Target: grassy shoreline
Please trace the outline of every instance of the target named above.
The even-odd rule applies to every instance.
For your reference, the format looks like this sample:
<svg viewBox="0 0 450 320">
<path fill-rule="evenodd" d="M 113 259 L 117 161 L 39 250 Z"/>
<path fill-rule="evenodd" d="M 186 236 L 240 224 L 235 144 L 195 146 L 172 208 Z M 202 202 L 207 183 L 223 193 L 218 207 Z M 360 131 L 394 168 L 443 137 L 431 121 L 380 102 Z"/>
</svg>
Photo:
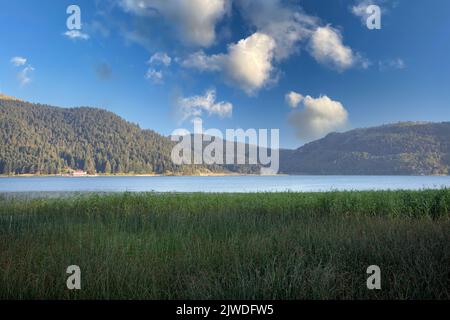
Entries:
<svg viewBox="0 0 450 320">
<path fill-rule="evenodd" d="M 450 189 L 441 190 L 354 192 L 223 194 L 164 194 L 142 193 L 90 194 L 62 198 L 0 199 L 0 299 L 450 299 Z M 82 272 L 82 291 L 66 290 L 66 267 L 73 264 L 80 265 Z M 382 290 L 367 290 L 367 266 L 380 265 L 382 276 Z"/>
</svg>

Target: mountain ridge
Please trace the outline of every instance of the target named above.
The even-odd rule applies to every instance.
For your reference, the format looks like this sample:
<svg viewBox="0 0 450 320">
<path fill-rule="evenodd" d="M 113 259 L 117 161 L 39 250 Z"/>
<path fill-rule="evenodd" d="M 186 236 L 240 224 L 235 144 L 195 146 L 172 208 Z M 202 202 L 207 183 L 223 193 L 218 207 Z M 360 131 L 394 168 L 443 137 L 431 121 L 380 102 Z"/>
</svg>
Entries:
<svg viewBox="0 0 450 320">
<path fill-rule="evenodd" d="M 438 123 L 421 121 L 415 122 L 408 121 L 374 127 L 354 129 L 343 133 L 330 133 L 326 137 L 309 143 L 287 154 L 284 159 L 282 169 L 291 173 L 324 174 L 332 175 L 337 174 L 405 175 L 449 175 L 450 161 L 450 122 L 442 122 Z"/>
</svg>

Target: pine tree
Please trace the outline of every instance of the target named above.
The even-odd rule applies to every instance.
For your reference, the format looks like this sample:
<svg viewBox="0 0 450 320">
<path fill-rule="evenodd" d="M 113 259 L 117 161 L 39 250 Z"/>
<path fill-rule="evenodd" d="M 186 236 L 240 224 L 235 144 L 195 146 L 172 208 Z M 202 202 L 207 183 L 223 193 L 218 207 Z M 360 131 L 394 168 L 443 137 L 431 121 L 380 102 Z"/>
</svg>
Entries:
<svg viewBox="0 0 450 320">
<path fill-rule="evenodd" d="M 89 174 L 95 174 L 96 172 L 94 163 L 92 159 L 93 158 L 88 157 L 85 161 L 84 170 L 85 171 Z"/>
<path fill-rule="evenodd" d="M 111 172 L 111 165 L 109 161 L 110 160 L 107 160 L 105 165 L 104 172 L 106 174 L 110 174 Z"/>
</svg>

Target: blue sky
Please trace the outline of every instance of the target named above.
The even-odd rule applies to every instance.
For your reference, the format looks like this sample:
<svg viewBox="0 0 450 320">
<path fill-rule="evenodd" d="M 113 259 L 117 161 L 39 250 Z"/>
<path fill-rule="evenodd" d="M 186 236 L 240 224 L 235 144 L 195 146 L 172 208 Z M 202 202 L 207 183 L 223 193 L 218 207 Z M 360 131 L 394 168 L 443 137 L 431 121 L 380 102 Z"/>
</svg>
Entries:
<svg viewBox="0 0 450 320">
<path fill-rule="evenodd" d="M 166 0 L 146 0 L 10 1 L 0 0 L 0 92 L 34 102 L 66 107 L 89 106 L 105 108 L 118 114 L 128 120 L 166 135 L 180 127 L 192 129 L 191 119 L 200 115 L 206 128 L 280 128 L 281 146 L 292 148 L 335 131 L 401 121 L 450 121 L 450 2 L 445 0 L 372 0 L 343 1 L 315 0 Z M 68 33 L 66 8 L 72 4 L 80 6 L 82 28 L 75 33 Z M 382 11 L 380 30 L 368 30 L 364 8 L 371 4 L 378 5 Z"/>
</svg>

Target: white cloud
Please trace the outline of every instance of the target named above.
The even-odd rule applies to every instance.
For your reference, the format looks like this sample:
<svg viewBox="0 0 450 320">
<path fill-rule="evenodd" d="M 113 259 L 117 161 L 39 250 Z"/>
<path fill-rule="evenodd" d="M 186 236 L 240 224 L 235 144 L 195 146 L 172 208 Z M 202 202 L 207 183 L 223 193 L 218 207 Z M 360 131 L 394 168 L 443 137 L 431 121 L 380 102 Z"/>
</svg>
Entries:
<svg viewBox="0 0 450 320">
<path fill-rule="evenodd" d="M 152 68 L 149 68 L 146 73 L 145 76 L 145 78 L 151 81 L 155 84 L 162 84 L 163 82 L 163 75 L 162 71 L 159 71 Z"/>
<path fill-rule="evenodd" d="M 163 52 L 157 52 L 149 59 L 148 64 L 161 64 L 167 67 L 168 66 L 170 66 L 172 60 L 170 56 L 167 53 Z"/>
<path fill-rule="evenodd" d="M 280 0 L 235 0 L 242 12 L 245 19 L 260 32 L 268 35 L 274 39 L 275 43 L 274 55 L 276 62 L 282 61 L 299 52 L 303 47 L 307 46 L 311 55 L 320 63 L 339 71 L 345 70 L 351 67 L 358 66 L 365 68 L 369 67 L 370 62 L 362 58 L 360 54 L 356 53 L 349 47 L 344 45 L 341 33 L 330 26 L 321 26 L 321 22 L 319 18 L 304 13 L 300 7 L 292 2 L 289 4 Z"/>
<path fill-rule="evenodd" d="M 19 81 L 22 86 L 26 85 L 31 82 L 30 73 L 35 70 L 32 66 L 27 66 L 17 74 L 17 77 Z"/>
<path fill-rule="evenodd" d="M 31 65 L 28 65 L 18 72 L 16 76 L 21 86 L 24 86 L 31 82 L 31 80 L 30 73 L 35 70 Z M 13 66 L 17 67 L 21 67 L 25 65 L 27 63 L 27 59 L 23 57 L 17 56 L 12 58 L 11 59 L 10 61 Z"/>
<path fill-rule="evenodd" d="M 288 105 L 292 108 L 296 108 L 304 98 L 303 95 L 293 91 L 291 91 L 285 95 L 285 100 Z"/>
<path fill-rule="evenodd" d="M 365 69 L 368 65 L 367 61 L 360 58 L 360 56 L 354 53 L 351 48 L 343 44 L 341 32 L 328 25 L 324 27 L 318 27 L 314 32 L 310 40 L 309 51 L 316 61 L 339 71 L 343 71 L 352 67 L 360 63 Z"/>
<path fill-rule="evenodd" d="M 263 87 L 270 81 L 273 69 L 274 69 L 272 64 L 274 55 L 275 43 L 274 38 L 262 33 L 255 33 L 249 37 L 241 40 L 236 44 L 229 46 L 226 62 L 226 68 L 227 78 L 236 83 L 245 91 L 250 94 Z"/>
<path fill-rule="evenodd" d="M 306 43 L 309 47 L 309 51 L 314 58 L 320 63 L 339 71 L 342 71 L 354 66 L 360 66 L 366 69 L 369 65 L 369 61 L 362 58 L 360 54 L 356 53 L 349 47 L 343 44 L 342 36 L 340 32 L 330 26 L 321 26 L 320 20 L 316 17 L 304 13 L 301 8 L 293 3 L 287 4 L 281 0 L 235 0 L 242 12 L 244 17 L 260 32 L 271 36 L 274 40 L 276 45 L 274 51 L 275 60 L 278 62 L 288 58 L 292 55 L 298 53 Z"/>
<path fill-rule="evenodd" d="M 164 74 L 162 70 L 157 70 L 152 67 L 155 66 L 161 66 L 166 67 L 170 66 L 170 65 L 172 61 L 171 57 L 166 53 L 164 52 L 158 52 L 151 56 L 151 58 L 146 62 L 151 66 L 147 71 L 145 77 L 150 80 L 155 84 L 162 84 L 163 82 Z"/>
<path fill-rule="evenodd" d="M 305 141 L 309 141 L 324 137 L 326 134 L 343 129 L 348 125 L 348 112 L 340 102 L 331 100 L 328 96 L 322 96 L 318 98 L 312 98 L 311 96 L 307 96 L 300 100 L 304 107 L 302 110 L 292 112 L 289 116 L 289 123 L 295 127 L 297 137 Z"/>
<path fill-rule="evenodd" d="M 399 58 L 395 58 L 397 59 L 390 59 L 379 61 L 379 69 L 380 71 L 384 71 L 391 70 L 391 69 L 398 70 L 406 68 L 406 65 L 403 59 Z"/>
<path fill-rule="evenodd" d="M 369 16 L 366 11 L 367 7 L 373 4 L 375 4 L 373 0 L 363 0 L 356 3 L 356 4 L 351 7 L 351 12 L 356 16 L 361 18 L 361 22 L 365 25 L 368 17 Z"/>
<path fill-rule="evenodd" d="M 246 20 L 260 32 L 270 36 L 276 41 L 275 58 L 278 62 L 289 57 L 300 50 L 299 44 L 303 41 L 308 39 L 312 32 L 317 26 L 319 22 L 317 18 L 304 14 L 298 6 L 284 6 L 281 0 L 236 0 L 236 2 Z"/>
<path fill-rule="evenodd" d="M 181 65 L 186 68 L 191 68 L 196 69 L 203 72 L 206 71 L 212 72 L 215 71 L 221 71 L 224 66 L 224 60 L 226 59 L 226 55 L 222 54 L 212 55 L 206 55 L 204 51 L 199 51 L 190 55 L 186 59 L 181 62 Z"/>
<path fill-rule="evenodd" d="M 79 40 L 77 39 L 83 40 L 87 40 L 91 37 L 89 35 L 78 30 L 69 30 L 71 31 L 67 31 L 62 35 L 64 35 L 70 39 L 75 40 Z"/>
<path fill-rule="evenodd" d="M 10 61 L 13 65 L 17 67 L 17 66 L 21 66 L 26 64 L 27 60 L 26 58 L 17 56 L 15 57 L 13 57 Z"/>
<path fill-rule="evenodd" d="M 205 47 L 209 46 L 214 43 L 216 36 L 216 24 L 227 14 L 231 2 L 227 0 L 120 0 L 121 7 L 126 11 L 139 16 L 147 16 L 151 18 L 161 16 L 174 25 L 179 37 L 184 41 L 188 43 Z"/>
<path fill-rule="evenodd" d="M 181 97 L 177 99 L 176 104 L 177 110 L 181 118 L 181 121 L 194 117 L 199 117 L 205 112 L 209 115 L 217 115 L 222 118 L 226 117 L 230 117 L 232 114 L 233 105 L 231 103 L 222 101 L 220 102 L 216 102 L 216 91 L 212 89 L 207 91 L 203 96 Z"/>
<path fill-rule="evenodd" d="M 184 67 L 196 69 L 205 72 L 221 72 L 227 82 L 239 87 L 247 93 L 251 95 L 269 84 L 277 81 L 276 63 L 281 61 L 300 51 L 302 44 L 308 44 L 309 52 L 318 62 L 339 71 L 343 71 L 354 66 L 368 67 L 369 62 L 363 59 L 349 47 L 343 44 L 340 32 L 330 26 L 318 27 L 320 21 L 316 18 L 302 13 L 299 8 L 284 6 L 280 0 L 269 0 L 265 1 L 253 0 L 236 0 L 237 5 L 246 20 L 259 31 L 234 44 L 229 45 L 227 53 L 209 55 L 202 51 L 190 55 L 181 63 Z"/>
<path fill-rule="evenodd" d="M 339 31 L 329 26 L 320 27 L 321 23 L 319 18 L 304 13 L 299 5 L 292 1 L 274 0 L 127 0 L 117 0 L 125 11 L 138 17 L 135 30 L 125 32 L 127 39 L 137 42 L 149 49 L 158 41 L 146 26 L 163 21 L 162 26 L 171 25 L 175 28 L 180 39 L 186 44 L 192 44 L 203 47 L 208 47 L 216 41 L 216 27 L 220 21 L 231 14 L 232 3 L 253 33 L 237 42 L 229 44 L 226 52 L 214 54 L 201 50 L 191 54 L 186 58 L 178 60 L 183 67 L 195 69 L 204 72 L 219 72 L 227 83 L 241 88 L 249 95 L 253 95 L 259 90 L 277 81 L 278 73 L 277 64 L 306 48 L 317 61 L 338 71 L 342 71 L 355 66 L 368 67 L 369 62 L 363 59 L 349 47 L 343 44 L 342 36 Z M 162 58 L 165 53 L 159 53 L 160 57 L 154 56 L 153 63 L 158 61 L 165 66 L 164 60 L 172 62 L 172 58 L 166 59 Z"/>
<path fill-rule="evenodd" d="M 244 90 L 247 94 L 252 94 L 269 83 L 274 80 L 272 77 L 274 69 L 273 64 L 275 46 L 275 42 L 273 38 L 265 34 L 257 32 L 247 38 L 243 39 L 236 43 L 229 45 L 227 53 L 208 56 L 202 52 L 198 52 L 188 57 L 182 64 L 185 67 L 194 68 L 203 71 L 221 71 L 224 75 L 226 80 L 239 87 Z"/>
<path fill-rule="evenodd" d="M 136 30 L 126 31 L 127 39 L 137 42 L 149 49 L 158 41 L 145 26 L 163 21 L 161 26 L 172 25 L 177 31 L 178 36 L 184 43 L 207 47 L 216 41 L 216 27 L 220 21 L 231 14 L 232 3 L 254 34 L 228 45 L 227 52 L 215 54 L 198 51 L 181 60 L 180 64 L 186 68 L 192 68 L 204 72 L 220 72 L 225 81 L 244 90 L 247 94 L 252 95 L 262 88 L 276 82 L 279 73 L 275 65 L 306 48 L 318 62 L 340 71 L 359 65 L 365 68 L 368 67 L 368 61 L 363 60 L 358 53 L 354 53 L 350 47 L 343 45 L 340 32 L 328 26 L 320 27 L 320 19 L 304 13 L 300 6 L 292 1 L 274 0 L 127 0 L 117 0 L 123 9 L 139 18 L 136 22 Z M 154 60 L 162 61 L 162 55 Z"/>
</svg>

